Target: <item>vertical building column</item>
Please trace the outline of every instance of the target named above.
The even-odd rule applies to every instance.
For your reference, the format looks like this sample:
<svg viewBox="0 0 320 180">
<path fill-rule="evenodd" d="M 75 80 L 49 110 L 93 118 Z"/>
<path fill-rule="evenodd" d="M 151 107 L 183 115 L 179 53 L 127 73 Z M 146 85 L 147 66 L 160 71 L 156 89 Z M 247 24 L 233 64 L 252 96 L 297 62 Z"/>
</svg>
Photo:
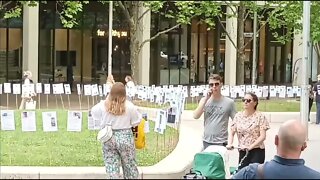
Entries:
<svg viewBox="0 0 320 180">
<path fill-rule="evenodd" d="M 149 85 L 150 83 L 150 44 L 149 42 L 145 44 L 140 52 L 138 61 L 136 66 L 138 71 L 136 82 L 141 85 Z M 139 33 L 139 41 L 142 42 L 146 40 L 150 39 L 150 34 L 151 16 L 151 12 L 149 11 L 143 15 L 142 22 L 143 27 L 138 27 Z M 147 11 L 147 8 L 141 6 L 140 11 L 140 16 L 145 12 Z"/>
<path fill-rule="evenodd" d="M 225 51 L 225 76 L 224 74 L 225 80 L 225 84 L 230 85 L 236 85 L 236 68 L 237 54 L 237 50 L 234 46 L 231 41 L 235 42 L 233 43 L 237 44 L 237 18 L 231 17 L 233 18 L 227 18 L 226 21 L 226 30 L 229 35 L 230 35 L 231 39 L 231 40 L 229 38 L 227 37 L 226 36 Z M 227 7 L 227 14 L 232 14 L 232 9 L 229 9 L 232 7 Z M 236 7 L 232 6 L 233 10 L 236 11 Z"/>
<path fill-rule="evenodd" d="M 295 34 L 294 37 L 293 43 L 292 68 L 292 84 L 295 85 L 300 85 L 301 83 L 301 71 L 302 67 L 301 65 L 301 61 L 303 57 L 302 37 L 302 33 L 298 34 Z"/>
<path fill-rule="evenodd" d="M 32 7 L 27 6 L 29 5 L 24 5 L 23 10 L 23 71 L 24 71 L 28 70 L 32 72 L 32 79 L 34 82 L 38 82 L 38 46 L 39 24 L 39 5 Z"/>
</svg>

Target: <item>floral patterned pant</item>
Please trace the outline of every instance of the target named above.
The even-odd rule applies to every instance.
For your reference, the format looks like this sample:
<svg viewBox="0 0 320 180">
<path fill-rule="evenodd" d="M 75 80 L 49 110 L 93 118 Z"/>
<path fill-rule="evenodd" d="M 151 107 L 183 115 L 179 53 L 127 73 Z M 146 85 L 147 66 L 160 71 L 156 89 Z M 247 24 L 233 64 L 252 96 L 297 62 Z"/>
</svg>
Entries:
<svg viewBox="0 0 320 180">
<path fill-rule="evenodd" d="M 113 135 L 111 139 L 103 144 L 103 154 L 104 160 L 107 176 L 107 178 L 112 179 L 116 179 L 114 178 L 121 179 L 123 178 L 128 179 L 138 179 L 139 174 L 135 157 L 136 155 L 133 134 L 131 129 L 124 129 L 122 130 L 113 130 Z M 124 177 L 121 177 L 120 170 L 120 166 L 122 166 L 123 172 Z"/>
</svg>

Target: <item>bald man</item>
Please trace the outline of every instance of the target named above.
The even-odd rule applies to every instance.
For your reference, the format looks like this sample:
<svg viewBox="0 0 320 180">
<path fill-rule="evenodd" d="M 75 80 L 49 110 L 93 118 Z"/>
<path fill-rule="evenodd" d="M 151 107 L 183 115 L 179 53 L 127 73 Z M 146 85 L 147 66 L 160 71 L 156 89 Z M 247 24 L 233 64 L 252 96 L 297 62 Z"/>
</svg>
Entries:
<svg viewBox="0 0 320 180">
<path fill-rule="evenodd" d="M 231 178 L 233 179 L 320 179 L 320 173 L 304 165 L 305 161 L 302 159 L 300 159 L 301 152 L 307 147 L 306 142 L 306 129 L 304 125 L 298 120 L 289 120 L 282 124 L 279 129 L 278 133 L 275 137 L 275 144 L 277 148 L 277 155 L 270 161 L 266 162 L 262 165 L 263 164 L 254 163 L 242 169 Z"/>
</svg>

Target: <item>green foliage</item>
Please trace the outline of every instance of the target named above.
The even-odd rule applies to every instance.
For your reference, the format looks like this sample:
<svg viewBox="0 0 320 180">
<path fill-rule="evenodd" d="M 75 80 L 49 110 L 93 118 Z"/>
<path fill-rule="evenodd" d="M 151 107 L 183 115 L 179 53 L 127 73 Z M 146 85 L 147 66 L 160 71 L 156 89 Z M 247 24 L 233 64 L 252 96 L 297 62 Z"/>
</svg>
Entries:
<svg viewBox="0 0 320 180">
<path fill-rule="evenodd" d="M 79 12 L 82 12 L 83 8 L 83 4 L 87 4 L 90 2 L 88 1 L 62 1 L 63 6 L 63 10 L 60 17 L 61 21 L 64 26 L 64 27 L 71 28 L 79 23 L 76 22 L 78 21 L 77 14 L 78 16 Z"/>
</svg>

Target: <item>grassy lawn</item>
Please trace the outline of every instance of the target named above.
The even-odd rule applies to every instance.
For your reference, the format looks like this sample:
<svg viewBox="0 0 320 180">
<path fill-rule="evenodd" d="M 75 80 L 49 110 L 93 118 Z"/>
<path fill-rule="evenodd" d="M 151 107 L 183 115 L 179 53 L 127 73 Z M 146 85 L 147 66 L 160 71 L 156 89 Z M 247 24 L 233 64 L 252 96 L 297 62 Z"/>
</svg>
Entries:
<svg viewBox="0 0 320 180">
<path fill-rule="evenodd" d="M 1 165 L 4 166 L 103 166 L 102 152 L 100 143 L 96 139 L 97 131 L 88 130 L 87 125 L 87 113 L 83 112 L 82 132 L 67 132 L 67 111 L 61 110 L 57 110 L 58 126 L 58 132 L 43 132 L 42 125 L 42 110 L 36 110 L 37 132 L 21 132 L 21 111 L 16 110 L 15 113 L 15 117 L 16 131 L 1 131 L 0 157 Z M 150 133 L 147 133 L 147 147 L 142 150 L 137 150 L 137 158 L 139 166 L 146 166 L 154 164 L 168 155 L 175 147 L 178 137 L 178 133 L 175 129 L 168 127 L 164 135 L 153 132 L 154 124 L 151 120 L 150 123 Z"/>
<path fill-rule="evenodd" d="M 285 99 L 278 99 L 276 100 L 259 100 L 258 110 L 266 112 L 300 112 L 300 101 L 296 101 L 295 99 L 289 99 L 291 100 Z M 195 100 L 193 102 L 190 100 L 186 102 L 185 106 L 185 110 L 193 110 L 197 107 L 198 103 L 197 102 L 199 101 Z M 156 108 L 168 106 L 169 105 L 161 106 L 147 102 L 138 101 L 134 104 L 141 106 L 151 107 Z M 236 101 L 235 99 L 236 107 L 237 111 L 241 110 L 243 106 L 243 104 L 241 100 L 237 99 Z M 316 111 L 316 107 L 315 102 L 312 107 L 311 111 L 314 112 Z"/>
</svg>

